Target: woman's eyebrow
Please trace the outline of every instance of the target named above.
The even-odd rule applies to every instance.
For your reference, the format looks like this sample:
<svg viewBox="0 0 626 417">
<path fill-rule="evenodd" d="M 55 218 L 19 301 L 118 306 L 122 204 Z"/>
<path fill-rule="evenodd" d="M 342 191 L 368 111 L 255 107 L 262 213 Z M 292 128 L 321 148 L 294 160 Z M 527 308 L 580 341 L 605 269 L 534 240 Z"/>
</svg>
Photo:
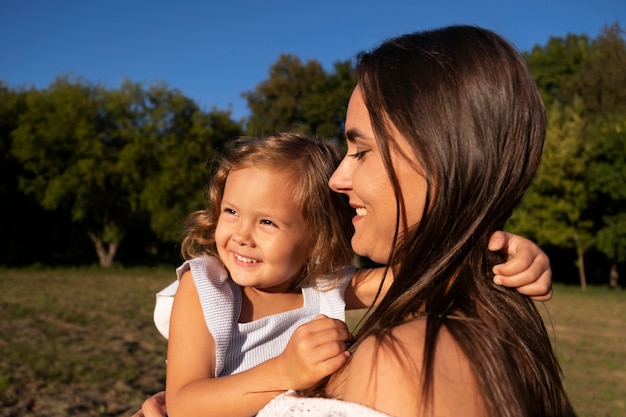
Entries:
<svg viewBox="0 0 626 417">
<path fill-rule="evenodd" d="M 357 134 L 358 133 L 354 130 L 356 129 L 348 129 L 350 130 L 346 130 L 344 135 L 346 140 L 349 142 L 353 142 L 355 141 L 355 137 Z"/>
<path fill-rule="evenodd" d="M 354 142 L 359 138 L 363 139 L 367 139 L 367 138 L 362 132 L 355 128 L 350 128 L 352 129 L 348 129 L 345 133 L 345 137 L 348 142 Z"/>
</svg>

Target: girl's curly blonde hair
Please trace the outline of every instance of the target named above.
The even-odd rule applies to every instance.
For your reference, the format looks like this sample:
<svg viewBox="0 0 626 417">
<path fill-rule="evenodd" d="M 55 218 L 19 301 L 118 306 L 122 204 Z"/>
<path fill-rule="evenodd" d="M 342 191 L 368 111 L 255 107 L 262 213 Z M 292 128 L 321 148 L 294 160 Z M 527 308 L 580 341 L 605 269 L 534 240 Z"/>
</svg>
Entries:
<svg viewBox="0 0 626 417">
<path fill-rule="evenodd" d="M 311 252 L 295 285 L 302 286 L 314 285 L 317 278 L 322 274 L 330 274 L 350 264 L 353 254 L 350 245 L 352 211 L 345 196 L 332 192 L 328 186 L 328 181 L 341 160 L 341 155 L 337 146 L 329 140 L 323 140 L 311 135 L 301 133 L 283 132 L 260 137 L 239 137 L 231 140 L 213 162 L 214 170 L 209 184 L 207 208 L 192 213 L 185 222 L 181 253 L 184 259 L 210 255 L 218 257 L 215 239 L 215 233 L 226 180 L 231 171 L 252 166 L 265 169 L 292 172 L 294 185 L 275 192 L 291 192 L 307 224 L 308 243 Z"/>
</svg>

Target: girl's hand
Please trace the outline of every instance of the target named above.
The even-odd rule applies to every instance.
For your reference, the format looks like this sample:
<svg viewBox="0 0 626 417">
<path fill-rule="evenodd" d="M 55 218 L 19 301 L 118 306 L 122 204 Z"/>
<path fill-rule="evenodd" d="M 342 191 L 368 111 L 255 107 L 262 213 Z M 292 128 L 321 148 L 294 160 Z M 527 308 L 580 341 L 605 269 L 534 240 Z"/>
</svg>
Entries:
<svg viewBox="0 0 626 417">
<path fill-rule="evenodd" d="M 348 348 L 352 337 L 345 323 L 340 320 L 329 318 L 323 315 L 319 315 L 312 321 L 304 324 L 295 331 L 283 353 L 276 358 L 278 367 L 277 372 L 281 372 L 287 378 L 286 382 L 289 389 L 303 389 L 310 388 L 325 377 L 337 371 L 347 360 L 350 355 Z"/>
<path fill-rule="evenodd" d="M 523 237 L 502 231 L 498 231 L 491 235 L 489 242 L 489 251 L 501 251 L 507 255 L 507 262 L 493 266 L 494 280 L 496 284 L 514 288 L 519 292 L 537 301 L 549 301 L 552 297 L 552 273 L 548 256 L 533 242 Z"/>
<path fill-rule="evenodd" d="M 132 417 L 167 417 L 165 402 L 165 391 L 161 391 L 150 397 L 144 401 L 142 405 L 142 409 L 136 412 Z"/>
</svg>

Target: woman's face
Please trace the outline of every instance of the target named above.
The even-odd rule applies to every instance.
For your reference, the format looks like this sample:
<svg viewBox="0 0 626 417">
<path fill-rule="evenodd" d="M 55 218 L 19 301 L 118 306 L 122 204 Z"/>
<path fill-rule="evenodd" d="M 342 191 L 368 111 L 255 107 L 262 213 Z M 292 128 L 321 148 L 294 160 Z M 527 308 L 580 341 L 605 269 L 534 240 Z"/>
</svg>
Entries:
<svg viewBox="0 0 626 417">
<path fill-rule="evenodd" d="M 353 221 L 355 232 L 352 241 L 352 248 L 357 254 L 365 256 L 378 263 L 387 263 L 390 252 L 396 227 L 397 211 L 396 198 L 378 147 L 369 115 L 363 99 L 361 89 L 357 85 L 348 104 L 345 131 L 348 147 L 347 154 L 329 181 L 329 185 L 334 191 L 346 194 L 349 198 L 351 206 L 357 210 Z M 394 135 L 396 142 L 390 149 L 392 163 L 399 182 L 400 190 L 400 204 L 401 210 L 399 232 L 400 236 L 420 221 L 424 210 L 426 191 L 426 181 L 416 161 L 410 161 L 402 155 L 413 155 L 405 138 L 400 135 L 393 125 L 388 130 Z"/>
</svg>

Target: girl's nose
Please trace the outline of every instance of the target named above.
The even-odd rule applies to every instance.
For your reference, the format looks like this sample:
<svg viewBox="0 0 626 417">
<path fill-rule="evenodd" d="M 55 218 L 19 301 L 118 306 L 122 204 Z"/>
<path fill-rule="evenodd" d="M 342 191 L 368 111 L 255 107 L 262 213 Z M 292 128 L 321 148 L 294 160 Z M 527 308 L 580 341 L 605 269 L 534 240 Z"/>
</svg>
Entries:
<svg viewBox="0 0 626 417">
<path fill-rule="evenodd" d="M 251 235 L 247 227 L 242 225 L 242 226 L 237 229 L 231 236 L 231 240 L 240 245 L 249 245 L 251 241 Z"/>
</svg>

